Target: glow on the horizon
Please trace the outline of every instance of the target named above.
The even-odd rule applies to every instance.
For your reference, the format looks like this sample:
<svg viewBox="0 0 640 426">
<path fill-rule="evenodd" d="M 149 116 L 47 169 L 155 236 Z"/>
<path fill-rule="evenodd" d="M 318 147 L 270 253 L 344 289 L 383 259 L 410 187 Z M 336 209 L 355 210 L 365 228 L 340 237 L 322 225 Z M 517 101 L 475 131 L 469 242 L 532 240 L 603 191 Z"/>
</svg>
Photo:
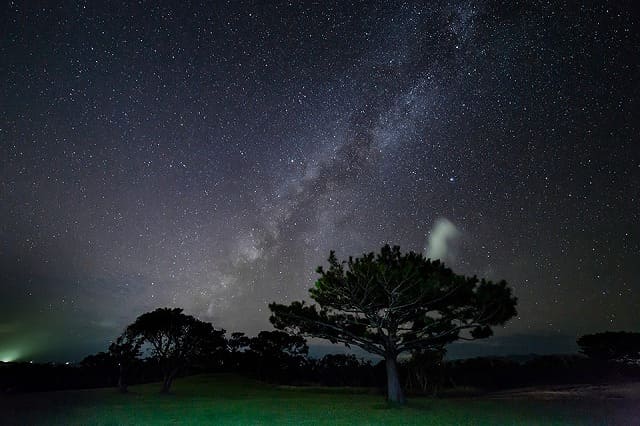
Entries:
<svg viewBox="0 0 640 426">
<path fill-rule="evenodd" d="M 0 361 L 7 363 L 9 362 L 13 362 L 19 359 L 20 355 L 20 352 L 16 349 L 12 349 L 14 350 L 5 350 L 1 352 L 0 353 Z"/>
</svg>

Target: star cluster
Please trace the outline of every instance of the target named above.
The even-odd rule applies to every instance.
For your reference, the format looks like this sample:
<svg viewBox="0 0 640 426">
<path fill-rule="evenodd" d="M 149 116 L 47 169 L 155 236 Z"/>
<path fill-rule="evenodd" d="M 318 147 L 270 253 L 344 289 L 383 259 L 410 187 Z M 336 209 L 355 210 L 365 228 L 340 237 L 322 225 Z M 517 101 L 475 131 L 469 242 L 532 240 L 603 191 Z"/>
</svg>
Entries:
<svg viewBox="0 0 640 426">
<path fill-rule="evenodd" d="M 557 334 L 569 336 L 606 329 L 637 329 L 639 320 L 640 178 L 637 16 L 622 2 L 599 2 L 571 5 L 551 1 L 529 4 L 487 1 L 376 2 L 62 2 L 56 5 L 10 2 L 4 12 L 0 56 L 0 212 L 2 219 L 0 257 L 0 353 L 21 348 L 21 357 L 79 357 L 101 348 L 139 314 L 159 306 L 177 306 L 220 327 L 252 333 L 269 327 L 267 302 L 305 298 L 319 266 L 333 248 L 342 257 L 373 251 L 386 243 L 429 254 L 438 225 L 448 226 L 448 238 L 437 254 L 456 271 L 510 282 L 519 298 L 519 317 L 498 335 Z"/>
</svg>

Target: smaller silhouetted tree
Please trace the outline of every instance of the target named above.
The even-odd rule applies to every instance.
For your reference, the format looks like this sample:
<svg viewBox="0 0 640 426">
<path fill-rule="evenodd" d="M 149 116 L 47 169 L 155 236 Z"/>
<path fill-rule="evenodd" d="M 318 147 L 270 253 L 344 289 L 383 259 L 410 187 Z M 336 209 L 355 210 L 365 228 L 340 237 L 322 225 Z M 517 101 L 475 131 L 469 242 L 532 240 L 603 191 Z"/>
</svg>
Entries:
<svg viewBox="0 0 640 426">
<path fill-rule="evenodd" d="M 81 366 L 86 368 L 99 370 L 112 368 L 115 364 L 115 361 L 112 356 L 109 352 L 97 352 L 99 353 L 89 355 L 84 358 L 80 363 Z"/>
<path fill-rule="evenodd" d="M 233 332 L 228 340 L 228 344 L 229 350 L 232 353 L 242 352 L 248 348 L 252 340 L 242 332 Z"/>
<path fill-rule="evenodd" d="M 373 374 L 373 367 L 370 361 L 359 360 L 354 354 L 328 354 L 316 362 L 316 367 L 319 381 L 322 385 L 335 386 L 363 386 L 372 384 L 371 377 Z"/>
<path fill-rule="evenodd" d="M 141 347 L 142 341 L 131 335 L 126 332 L 117 338 L 109 347 L 109 354 L 118 366 L 118 380 L 117 384 L 118 388 L 121 393 L 126 393 L 128 389 L 127 373 L 132 364 L 136 361 L 141 354 Z"/>
<path fill-rule="evenodd" d="M 308 351 L 308 347 L 304 338 L 300 336 L 291 335 L 285 332 L 279 331 L 262 331 L 255 337 L 250 339 L 249 350 L 246 354 L 247 361 L 251 363 L 261 379 L 267 379 L 272 380 L 276 378 L 280 380 L 290 378 L 297 371 L 301 369 L 305 366 L 306 358 Z"/>
<path fill-rule="evenodd" d="M 80 363 L 80 365 L 84 371 L 83 376 L 88 379 L 91 384 L 96 384 L 99 386 L 112 386 L 116 383 L 115 374 L 117 370 L 117 362 L 110 352 L 100 352 L 86 356 Z"/>
<path fill-rule="evenodd" d="M 601 361 L 614 361 L 626 364 L 636 364 L 640 363 L 640 333 L 630 332 L 605 332 L 581 336 L 577 341 L 580 348 L 580 352 L 593 359 Z"/>
<path fill-rule="evenodd" d="M 251 339 L 241 332 L 234 332 L 227 341 L 228 353 L 226 367 L 234 371 L 245 369 L 245 364 L 246 352 L 249 348 Z"/>
<path fill-rule="evenodd" d="M 128 326 L 123 336 L 125 336 L 143 347 L 148 346 L 151 357 L 157 361 L 163 374 L 163 383 L 161 392 L 166 393 L 168 392 L 174 379 L 180 371 L 195 362 L 211 356 L 226 349 L 225 330 L 215 330 L 210 323 L 204 322 L 183 313 L 183 309 L 175 308 L 159 308 L 154 311 L 140 315 L 134 323 Z"/>
<path fill-rule="evenodd" d="M 407 369 L 407 389 L 425 394 L 427 393 L 435 395 L 440 387 L 445 383 L 445 366 L 444 357 L 447 351 L 443 348 L 437 349 L 426 349 L 413 351 L 410 358 L 405 365 Z"/>
</svg>

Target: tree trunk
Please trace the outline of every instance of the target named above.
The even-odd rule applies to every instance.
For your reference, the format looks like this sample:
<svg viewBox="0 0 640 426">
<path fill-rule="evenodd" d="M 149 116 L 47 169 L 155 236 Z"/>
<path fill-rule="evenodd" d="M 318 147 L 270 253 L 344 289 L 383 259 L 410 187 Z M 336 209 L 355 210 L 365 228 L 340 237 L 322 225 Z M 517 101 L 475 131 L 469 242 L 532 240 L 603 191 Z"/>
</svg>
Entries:
<svg viewBox="0 0 640 426">
<path fill-rule="evenodd" d="M 128 386 L 125 379 L 125 369 L 121 362 L 119 369 L 118 384 L 118 388 L 121 393 L 127 393 L 128 390 Z"/>
<path fill-rule="evenodd" d="M 170 388 L 174 379 L 178 372 L 178 369 L 165 373 L 162 386 L 161 393 L 169 393 Z"/>
<path fill-rule="evenodd" d="M 406 401 L 404 394 L 402 390 L 399 378 L 397 366 L 397 361 L 395 356 L 390 356 L 386 358 L 387 384 L 387 398 L 390 403 L 404 405 Z"/>
<path fill-rule="evenodd" d="M 169 391 L 171 384 L 172 380 L 170 376 L 165 376 L 163 380 L 163 384 L 161 389 L 161 393 L 169 393 Z"/>
</svg>

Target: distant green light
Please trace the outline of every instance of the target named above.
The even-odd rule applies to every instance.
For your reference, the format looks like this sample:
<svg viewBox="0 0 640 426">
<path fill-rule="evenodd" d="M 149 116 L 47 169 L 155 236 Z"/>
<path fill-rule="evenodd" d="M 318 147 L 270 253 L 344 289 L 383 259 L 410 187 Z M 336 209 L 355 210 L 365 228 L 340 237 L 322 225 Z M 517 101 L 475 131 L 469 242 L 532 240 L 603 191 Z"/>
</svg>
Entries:
<svg viewBox="0 0 640 426">
<path fill-rule="evenodd" d="M 16 361 L 20 356 L 20 351 L 15 349 L 11 350 L 4 350 L 0 352 L 0 360 L 5 363 L 12 362 Z"/>
</svg>

